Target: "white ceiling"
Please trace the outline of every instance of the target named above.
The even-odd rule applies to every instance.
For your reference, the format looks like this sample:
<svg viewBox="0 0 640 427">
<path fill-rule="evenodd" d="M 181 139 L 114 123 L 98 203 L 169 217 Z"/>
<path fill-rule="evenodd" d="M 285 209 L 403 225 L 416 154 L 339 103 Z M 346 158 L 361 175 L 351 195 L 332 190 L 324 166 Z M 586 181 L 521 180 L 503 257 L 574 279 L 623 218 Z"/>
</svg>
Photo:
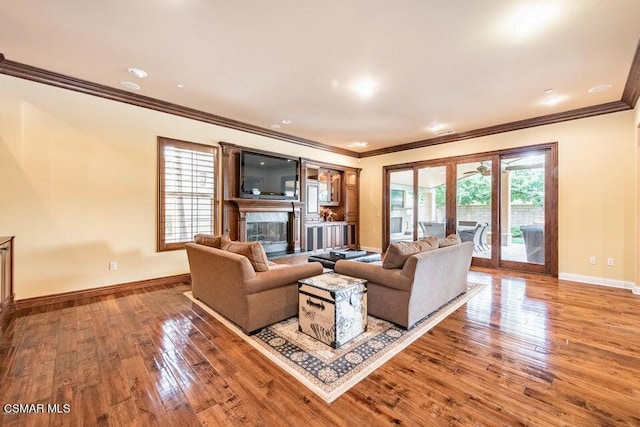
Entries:
<svg viewBox="0 0 640 427">
<path fill-rule="evenodd" d="M 620 100 L 640 35 L 640 0 L 489 1 L 473 0 L 345 0 L 320 2 L 304 0 L 238 1 L 202 0 L 58 0 L 0 0 L 0 51 L 7 59 L 117 88 L 122 80 L 136 82 L 143 88 L 137 93 L 262 127 L 280 123 L 280 132 L 360 152 L 436 137 L 429 127 L 438 123 L 459 132 Z M 376 83 L 374 93 L 365 100 L 351 90 L 352 82 L 365 77 Z M 126 72 L 131 66 L 146 70 L 149 76 L 141 80 Z M 610 90 L 592 94 L 587 89 L 604 84 L 613 85 Z M 554 106 L 542 101 L 553 95 L 562 99 Z M 353 147 L 353 141 L 368 141 L 367 147 Z"/>
</svg>

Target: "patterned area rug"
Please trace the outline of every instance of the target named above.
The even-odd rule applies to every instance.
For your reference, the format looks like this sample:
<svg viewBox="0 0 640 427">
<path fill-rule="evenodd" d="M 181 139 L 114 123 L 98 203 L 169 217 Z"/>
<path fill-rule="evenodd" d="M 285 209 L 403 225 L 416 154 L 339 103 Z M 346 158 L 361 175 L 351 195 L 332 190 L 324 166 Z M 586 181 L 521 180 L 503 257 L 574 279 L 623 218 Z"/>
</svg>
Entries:
<svg viewBox="0 0 640 427">
<path fill-rule="evenodd" d="M 303 333 L 298 331 L 298 318 L 294 317 L 265 328 L 249 337 L 229 321 L 202 302 L 195 299 L 190 291 L 185 293 L 186 296 L 315 393 L 329 404 L 372 372 L 405 348 L 480 292 L 487 285 L 469 283 L 467 292 L 416 324 L 411 330 L 407 331 L 389 322 L 368 315 L 368 330 L 336 350 L 331 347 Z"/>
</svg>

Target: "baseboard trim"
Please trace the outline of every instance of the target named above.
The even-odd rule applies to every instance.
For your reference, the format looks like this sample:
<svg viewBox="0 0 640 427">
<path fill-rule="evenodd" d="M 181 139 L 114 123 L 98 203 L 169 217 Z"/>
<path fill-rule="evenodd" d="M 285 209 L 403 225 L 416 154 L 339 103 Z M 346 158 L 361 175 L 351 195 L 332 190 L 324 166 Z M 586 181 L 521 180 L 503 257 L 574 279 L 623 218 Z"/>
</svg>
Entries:
<svg viewBox="0 0 640 427">
<path fill-rule="evenodd" d="M 598 277 L 581 275 L 566 273 L 561 273 L 557 276 L 560 280 L 564 280 L 595 285 L 617 288 L 627 289 L 633 292 L 633 294 L 640 295 L 640 286 L 632 282 L 626 281 L 609 279 Z"/>
<path fill-rule="evenodd" d="M 171 285 L 179 283 L 191 283 L 191 277 L 189 273 L 183 274 L 150 279 L 113 285 L 49 295 L 27 298 L 15 301 L 17 309 L 31 308 L 41 306 L 78 300 L 79 299 L 105 295 L 125 291 L 156 286 Z"/>
</svg>

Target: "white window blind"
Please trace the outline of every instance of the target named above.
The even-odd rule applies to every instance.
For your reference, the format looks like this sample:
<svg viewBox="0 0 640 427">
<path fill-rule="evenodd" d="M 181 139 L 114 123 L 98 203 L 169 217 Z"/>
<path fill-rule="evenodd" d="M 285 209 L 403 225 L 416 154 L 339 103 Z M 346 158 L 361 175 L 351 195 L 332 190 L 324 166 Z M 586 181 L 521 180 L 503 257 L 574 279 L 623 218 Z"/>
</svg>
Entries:
<svg viewBox="0 0 640 427">
<path fill-rule="evenodd" d="M 206 146 L 161 138 L 161 155 L 160 179 L 161 209 L 160 250 L 181 248 L 184 243 L 192 241 L 194 236 L 199 233 L 213 234 L 215 220 L 214 216 L 215 198 L 215 148 Z"/>
</svg>

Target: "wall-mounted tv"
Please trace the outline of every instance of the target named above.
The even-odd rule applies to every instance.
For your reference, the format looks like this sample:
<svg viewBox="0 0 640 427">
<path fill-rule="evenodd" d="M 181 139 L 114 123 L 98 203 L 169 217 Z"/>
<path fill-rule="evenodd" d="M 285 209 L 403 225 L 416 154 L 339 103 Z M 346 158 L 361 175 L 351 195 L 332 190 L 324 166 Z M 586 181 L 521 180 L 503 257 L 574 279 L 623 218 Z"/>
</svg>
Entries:
<svg viewBox="0 0 640 427">
<path fill-rule="evenodd" d="M 246 151 L 242 151 L 240 161 L 240 197 L 245 198 L 252 198 L 297 200 L 299 195 L 299 181 L 298 177 L 299 163 L 297 159 L 280 157 Z"/>
</svg>

